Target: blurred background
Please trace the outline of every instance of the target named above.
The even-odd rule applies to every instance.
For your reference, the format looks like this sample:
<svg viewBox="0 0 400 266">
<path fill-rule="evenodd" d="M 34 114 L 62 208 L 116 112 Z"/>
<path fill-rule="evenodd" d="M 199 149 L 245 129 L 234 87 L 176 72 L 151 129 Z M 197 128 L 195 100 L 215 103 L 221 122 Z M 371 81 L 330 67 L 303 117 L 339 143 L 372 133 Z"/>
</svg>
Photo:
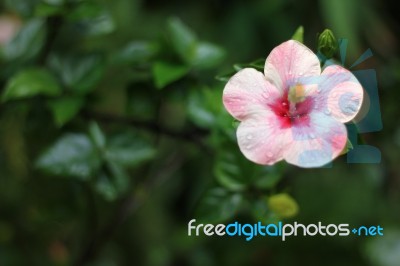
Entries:
<svg viewBox="0 0 400 266">
<path fill-rule="evenodd" d="M 371 0 L 302 1 L 286 0 L 252 1 L 102 0 L 5 0 L 0 2 L 0 94 L 0 265 L 90 265 L 103 266 L 126 265 L 361 265 L 400 266 L 400 146 L 399 105 L 400 63 L 398 54 L 400 26 L 395 2 Z M 348 38 L 347 55 L 344 65 L 349 68 L 369 48 L 374 55 L 351 70 L 375 69 L 378 85 L 383 129 L 362 133 L 356 141 L 376 147 L 381 151 L 381 162 L 374 164 L 348 164 L 345 155 L 335 160 L 331 168 L 301 169 L 283 163 L 270 167 L 257 166 L 245 159 L 238 149 L 235 137 L 236 122 L 222 108 L 221 94 L 227 78 L 243 66 L 260 67 L 272 48 L 291 38 L 301 24 L 304 28 L 304 43 L 313 50 L 317 50 L 317 34 L 330 27 L 337 38 Z M 247 243 L 243 237 L 187 237 L 187 224 L 192 218 L 210 223 L 273 221 L 312 223 L 348 223 L 353 226 L 381 225 L 385 229 L 383 237 L 293 237 L 284 242 L 277 238 L 257 237 Z"/>
</svg>

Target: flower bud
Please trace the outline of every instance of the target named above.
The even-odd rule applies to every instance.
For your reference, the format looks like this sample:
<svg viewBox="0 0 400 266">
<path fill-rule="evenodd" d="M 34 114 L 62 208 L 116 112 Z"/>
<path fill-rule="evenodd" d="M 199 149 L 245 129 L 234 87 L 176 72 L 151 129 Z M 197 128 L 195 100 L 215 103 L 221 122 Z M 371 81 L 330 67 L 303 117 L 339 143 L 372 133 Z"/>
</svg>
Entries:
<svg viewBox="0 0 400 266">
<path fill-rule="evenodd" d="M 338 43 L 331 30 L 327 29 L 326 29 L 319 35 L 318 42 L 318 51 L 327 59 L 328 59 L 332 58 L 336 51 L 338 46 Z"/>
<path fill-rule="evenodd" d="M 278 217 L 283 218 L 290 218 L 298 214 L 298 205 L 296 201 L 289 195 L 285 193 L 279 193 L 281 194 L 276 194 L 268 198 L 268 205 L 272 212 L 274 212 Z"/>
</svg>

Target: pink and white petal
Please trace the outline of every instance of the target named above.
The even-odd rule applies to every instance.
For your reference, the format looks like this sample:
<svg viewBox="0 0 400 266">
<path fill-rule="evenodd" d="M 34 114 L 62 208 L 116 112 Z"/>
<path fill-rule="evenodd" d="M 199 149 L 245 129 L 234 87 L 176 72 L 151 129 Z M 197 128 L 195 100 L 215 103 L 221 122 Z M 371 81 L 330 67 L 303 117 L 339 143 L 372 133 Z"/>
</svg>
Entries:
<svg viewBox="0 0 400 266">
<path fill-rule="evenodd" d="M 291 138 L 290 128 L 282 129 L 275 115 L 272 112 L 268 111 L 260 115 L 254 116 L 241 122 L 237 130 L 237 138 L 240 150 L 246 158 L 258 164 L 265 165 L 271 165 L 283 159 L 283 155 L 288 143 Z"/>
<path fill-rule="evenodd" d="M 274 99 L 280 94 L 279 90 L 265 79 L 263 73 L 251 68 L 246 68 L 233 75 L 226 85 L 223 91 L 223 103 L 227 111 L 234 117 L 239 120 L 242 120 L 248 116 L 261 112 L 268 107 L 268 103 Z"/>
<path fill-rule="evenodd" d="M 319 104 L 318 110 L 323 110 L 326 114 L 330 114 L 337 120 L 343 123 L 350 121 L 355 117 L 361 108 L 364 93 L 361 85 L 355 76 L 351 72 L 340 66 L 336 65 L 332 65 L 324 69 L 321 76 L 321 81 L 319 85 L 320 93 L 317 97 L 317 101 Z"/>
<path fill-rule="evenodd" d="M 309 116 L 308 124 L 303 124 L 295 125 L 291 128 L 292 132 L 290 144 L 284 154 L 284 159 L 289 163 L 301 167 L 307 168 L 320 167 L 325 165 L 340 155 L 347 141 L 347 133 L 346 128 L 344 125 L 333 118 L 322 113 L 313 112 Z"/>
<path fill-rule="evenodd" d="M 307 47 L 299 42 L 293 40 L 289 40 L 274 48 L 269 55 L 266 60 L 264 71 L 266 79 L 283 91 L 288 89 L 291 86 L 296 84 L 300 78 L 318 76 L 321 74 L 320 62 L 315 54 Z"/>
</svg>

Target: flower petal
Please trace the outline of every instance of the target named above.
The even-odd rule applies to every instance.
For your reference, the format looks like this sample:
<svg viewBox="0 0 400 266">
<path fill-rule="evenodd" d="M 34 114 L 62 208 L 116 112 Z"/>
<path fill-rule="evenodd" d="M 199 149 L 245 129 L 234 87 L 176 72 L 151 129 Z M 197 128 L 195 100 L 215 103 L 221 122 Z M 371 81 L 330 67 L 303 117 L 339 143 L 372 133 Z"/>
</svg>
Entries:
<svg viewBox="0 0 400 266">
<path fill-rule="evenodd" d="M 248 116 L 259 113 L 268 108 L 268 103 L 274 99 L 279 92 L 274 86 L 265 79 L 263 73 L 251 68 L 245 68 L 237 73 L 229 80 L 224 89 L 223 94 L 223 102 L 225 107 L 230 114 L 238 120 L 242 120 Z"/>
<path fill-rule="evenodd" d="M 281 128 L 275 114 L 267 110 L 240 123 L 240 124 L 237 130 L 237 138 L 240 149 L 247 159 L 259 164 L 267 165 L 271 165 L 283 159 L 284 150 L 287 149 L 287 144 L 291 138 L 290 135 L 291 128 L 283 129 Z"/>
<path fill-rule="evenodd" d="M 322 73 L 319 88 L 321 92 L 317 100 L 319 103 L 319 110 L 324 109 L 324 113 L 330 114 L 339 121 L 343 123 L 350 121 L 357 115 L 361 107 L 363 99 L 363 90 L 361 85 L 355 76 L 351 72 L 340 66 L 336 65 L 332 65 L 327 67 L 326 67 Z"/>
<path fill-rule="evenodd" d="M 320 167 L 330 162 L 338 156 L 339 156 L 345 146 L 347 139 L 347 133 L 346 128 L 344 125 L 333 118 L 322 113 L 314 112 L 309 115 L 308 124 L 300 124 L 291 128 L 292 134 L 291 143 L 285 151 L 284 158 L 287 162 L 298 166 L 307 168 L 316 167 Z"/>
<path fill-rule="evenodd" d="M 283 91 L 287 90 L 291 86 L 296 84 L 299 78 L 309 76 L 319 76 L 321 73 L 320 63 L 316 55 L 307 47 L 299 42 L 293 40 L 289 40 L 274 48 L 269 55 L 266 60 L 264 71 L 266 79 Z"/>
</svg>

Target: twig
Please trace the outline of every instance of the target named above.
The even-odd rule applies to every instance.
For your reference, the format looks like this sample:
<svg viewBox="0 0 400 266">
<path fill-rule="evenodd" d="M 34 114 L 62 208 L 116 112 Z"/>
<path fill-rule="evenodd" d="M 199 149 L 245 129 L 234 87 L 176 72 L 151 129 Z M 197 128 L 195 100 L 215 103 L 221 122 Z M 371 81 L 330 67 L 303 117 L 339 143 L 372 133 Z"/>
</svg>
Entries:
<svg viewBox="0 0 400 266">
<path fill-rule="evenodd" d="M 41 54 L 39 58 L 39 64 L 44 65 L 46 64 L 46 61 L 50 53 L 51 52 L 57 37 L 58 33 L 59 33 L 63 23 L 63 18 L 60 16 L 56 15 L 54 16 L 48 17 L 46 22 L 47 26 L 47 35 L 45 43 Z"/>
<path fill-rule="evenodd" d="M 99 113 L 88 111 L 83 111 L 83 116 L 87 118 L 97 120 L 106 123 L 120 123 L 129 125 L 164 135 L 174 138 L 194 143 L 198 145 L 203 149 L 209 153 L 211 153 L 209 148 L 205 144 L 202 139 L 205 136 L 209 134 L 210 131 L 196 127 L 190 130 L 184 131 L 177 131 L 164 127 L 157 123 L 150 121 L 144 121 L 129 117 L 115 116 L 117 115 Z"/>
</svg>

